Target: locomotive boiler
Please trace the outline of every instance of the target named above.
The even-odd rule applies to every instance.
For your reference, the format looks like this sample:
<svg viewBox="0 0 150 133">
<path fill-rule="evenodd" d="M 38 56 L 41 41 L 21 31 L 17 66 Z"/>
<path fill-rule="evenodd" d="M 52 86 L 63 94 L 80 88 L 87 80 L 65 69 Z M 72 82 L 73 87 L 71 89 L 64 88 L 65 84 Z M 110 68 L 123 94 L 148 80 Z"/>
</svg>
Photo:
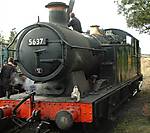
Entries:
<svg viewBox="0 0 150 133">
<path fill-rule="evenodd" d="M 72 90 L 75 85 L 80 86 L 81 96 L 84 96 L 89 90 L 90 92 L 89 84 L 87 80 L 93 75 L 97 75 L 99 72 L 98 68 L 101 59 L 100 54 L 102 53 L 101 46 L 99 40 L 91 36 L 85 36 L 77 32 L 70 30 L 67 26 L 67 16 L 64 12 L 59 10 L 55 11 L 56 9 L 52 10 L 55 7 L 59 8 L 59 6 L 63 6 L 64 9 L 67 8 L 67 5 L 60 3 L 51 3 L 46 6 L 50 11 L 50 23 L 38 23 L 31 26 L 25 29 L 21 35 L 18 41 L 17 50 L 17 61 L 19 66 L 23 73 L 36 82 L 42 82 L 41 88 L 36 91 L 37 94 L 56 95 L 61 95 L 68 96 Z M 61 17 L 57 15 L 64 13 Z"/>
<path fill-rule="evenodd" d="M 5 98 L 0 98 L 0 119 L 12 119 L 14 123 L 20 127 L 24 127 L 30 123 L 37 121 L 39 124 L 36 129 L 37 133 L 41 131 L 41 125 L 45 122 L 54 121 L 59 129 L 68 129 L 75 123 L 94 123 L 102 118 L 112 119 L 111 118 L 121 103 L 138 92 L 140 88 L 140 81 L 142 81 L 142 75 L 140 69 L 140 52 L 139 41 L 130 34 L 124 31 L 117 29 L 108 29 L 101 31 L 97 25 L 92 25 L 90 33 L 79 33 L 68 28 L 67 25 L 69 19 L 67 11 L 69 7 L 65 3 L 59 2 L 52 2 L 45 6 L 49 9 L 49 22 L 38 22 L 25 28 L 21 31 L 17 41 L 16 52 L 16 60 L 23 74 L 34 81 L 36 89 L 28 94 L 24 93 L 13 95 L 9 99 Z M 28 121 L 21 122 L 25 119 Z"/>
</svg>

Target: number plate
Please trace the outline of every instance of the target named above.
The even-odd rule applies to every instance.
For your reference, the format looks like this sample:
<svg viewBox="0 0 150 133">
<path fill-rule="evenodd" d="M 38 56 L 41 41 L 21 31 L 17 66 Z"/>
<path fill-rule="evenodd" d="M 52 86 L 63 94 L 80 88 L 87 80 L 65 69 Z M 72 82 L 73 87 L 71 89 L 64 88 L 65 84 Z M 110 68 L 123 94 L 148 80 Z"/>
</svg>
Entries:
<svg viewBox="0 0 150 133">
<path fill-rule="evenodd" d="M 31 40 L 31 37 L 28 41 L 28 45 L 31 46 L 37 46 L 42 45 L 46 45 L 46 39 L 42 38 L 32 38 Z"/>
</svg>

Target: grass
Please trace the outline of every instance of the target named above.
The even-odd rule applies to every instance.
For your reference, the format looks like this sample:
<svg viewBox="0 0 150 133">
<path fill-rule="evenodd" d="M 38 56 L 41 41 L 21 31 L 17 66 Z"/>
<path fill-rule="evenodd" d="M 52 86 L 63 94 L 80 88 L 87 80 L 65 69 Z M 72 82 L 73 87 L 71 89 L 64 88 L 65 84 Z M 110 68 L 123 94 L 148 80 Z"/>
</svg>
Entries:
<svg viewBox="0 0 150 133">
<path fill-rule="evenodd" d="M 124 119 L 121 121 L 120 122 L 114 130 L 114 133 L 150 133 L 150 122 L 147 118 L 141 117 L 135 117 L 135 115 L 128 115 L 130 116 L 128 119 L 128 117 Z"/>
<path fill-rule="evenodd" d="M 125 109 L 125 113 L 124 111 L 123 117 L 119 118 L 117 126 L 115 127 L 113 133 L 150 133 L 150 117 L 148 117 L 144 116 L 142 110 L 144 103 L 148 103 L 149 108 L 150 110 L 150 90 L 144 90 L 136 96 L 133 100 L 133 101 L 131 100 L 128 105 L 124 107 Z"/>
<path fill-rule="evenodd" d="M 119 124 L 118 125 L 114 130 L 114 133 L 150 133 L 150 121 L 147 119 L 141 117 L 140 119 L 140 117 L 138 118 L 134 116 L 132 117 L 131 115 L 130 119 L 128 118 L 125 119 Z"/>
</svg>

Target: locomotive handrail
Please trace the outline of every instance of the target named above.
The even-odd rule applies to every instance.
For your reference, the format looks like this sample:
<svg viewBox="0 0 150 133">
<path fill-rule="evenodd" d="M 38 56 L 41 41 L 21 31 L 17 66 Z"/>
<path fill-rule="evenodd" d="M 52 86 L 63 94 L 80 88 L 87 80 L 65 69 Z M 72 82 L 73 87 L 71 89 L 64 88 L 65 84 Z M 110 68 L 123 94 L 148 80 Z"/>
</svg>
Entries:
<svg viewBox="0 0 150 133">
<path fill-rule="evenodd" d="M 62 41 L 63 42 L 68 46 L 72 48 L 81 49 L 89 50 L 94 51 L 98 51 L 105 52 L 105 50 L 92 48 L 82 47 L 78 46 L 74 46 L 70 45 L 67 41 L 63 39 L 56 29 L 55 29 L 51 27 L 47 24 L 46 23 L 42 23 L 42 25 L 44 25 L 44 26 L 52 29 L 58 34 Z M 41 24 L 41 23 L 38 23 L 38 25 Z M 63 44 L 62 42 L 61 44 Z"/>
<path fill-rule="evenodd" d="M 34 53 L 40 53 L 46 51 L 46 49 L 42 49 L 34 51 Z"/>
<path fill-rule="evenodd" d="M 100 40 L 98 40 L 94 34 L 90 36 L 92 36 L 98 43 L 101 43 Z"/>
<path fill-rule="evenodd" d="M 20 31 L 19 31 L 12 41 L 8 46 L 7 49 L 9 49 L 9 48 L 15 41 L 21 32 L 22 32 L 26 29 L 35 25 L 35 24 L 28 26 L 24 28 Z M 15 49 L 15 51 L 16 51 L 16 50 Z"/>
<path fill-rule="evenodd" d="M 65 40 L 66 45 L 72 48 L 73 49 L 74 48 L 79 49 L 83 49 L 87 50 L 96 51 L 105 52 L 106 50 L 99 49 L 91 48 L 84 47 L 76 46 L 72 46 L 67 42 Z"/>
<path fill-rule="evenodd" d="M 46 63 L 50 63 L 53 62 L 58 61 L 63 63 L 65 61 L 62 59 L 40 59 L 40 62 Z"/>
<path fill-rule="evenodd" d="M 95 51 L 99 51 L 104 52 L 104 50 L 92 48 L 83 47 L 79 46 L 73 46 L 71 45 L 61 37 L 62 41 L 65 42 L 66 45 L 72 48 L 81 49 L 90 50 Z M 35 26 L 35 27 L 40 24 L 34 24 L 29 26 L 28 26 L 23 29 L 18 33 L 17 34 L 10 44 L 8 45 L 7 49 L 11 48 L 10 47 L 15 41 L 21 32 L 23 32 L 25 29 Z M 47 27 L 52 28 L 50 26 L 44 23 L 41 24 Z M 56 33 L 59 33 L 57 31 L 55 30 Z M 16 51 L 15 49 L 14 51 Z M 53 28 L 53 30 L 54 30 L 54 29 Z M 60 34 L 58 34 L 58 35 L 59 35 Z M 53 42 L 53 41 L 52 40 L 52 42 Z"/>
<path fill-rule="evenodd" d="M 32 96 L 36 95 L 35 94 L 35 92 L 33 92 L 31 93 L 19 102 L 20 103 L 16 105 L 12 112 L 13 116 L 16 116 L 16 112 L 19 107 L 28 99 Z"/>
<path fill-rule="evenodd" d="M 89 50 L 96 51 L 104 51 L 104 50 L 92 48 L 83 47 L 79 46 L 73 46 L 69 44 L 69 43 L 64 40 L 50 40 L 52 41 L 47 41 L 47 43 L 59 43 L 59 41 L 62 45 L 62 42 L 65 42 L 66 45 L 72 48 L 81 49 Z M 96 41 L 101 42 L 99 41 L 95 39 Z"/>
</svg>

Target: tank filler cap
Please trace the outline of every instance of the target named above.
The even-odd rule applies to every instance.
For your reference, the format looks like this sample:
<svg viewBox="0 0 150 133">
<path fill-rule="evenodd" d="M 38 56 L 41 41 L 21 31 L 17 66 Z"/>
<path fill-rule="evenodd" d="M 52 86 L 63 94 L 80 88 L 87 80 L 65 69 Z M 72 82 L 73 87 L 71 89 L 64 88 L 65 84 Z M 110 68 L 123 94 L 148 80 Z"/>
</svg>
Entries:
<svg viewBox="0 0 150 133">
<path fill-rule="evenodd" d="M 90 28 L 90 35 L 103 35 L 104 34 L 102 30 L 99 29 L 100 26 L 98 25 L 91 25 Z"/>
</svg>

